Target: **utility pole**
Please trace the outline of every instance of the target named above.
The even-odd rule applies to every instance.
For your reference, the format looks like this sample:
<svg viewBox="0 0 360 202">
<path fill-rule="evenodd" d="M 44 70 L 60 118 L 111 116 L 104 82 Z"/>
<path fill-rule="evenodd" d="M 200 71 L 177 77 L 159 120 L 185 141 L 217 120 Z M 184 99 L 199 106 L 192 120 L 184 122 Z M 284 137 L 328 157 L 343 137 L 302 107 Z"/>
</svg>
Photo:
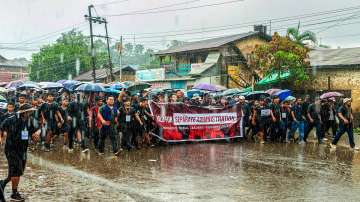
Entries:
<svg viewBox="0 0 360 202">
<path fill-rule="evenodd" d="M 106 37 L 107 43 L 108 59 L 109 66 L 110 72 L 110 81 L 112 82 L 114 79 L 112 65 L 110 50 L 109 39 L 108 33 L 107 24 L 108 23 L 104 17 L 103 19 L 105 26 Z"/>
<path fill-rule="evenodd" d="M 90 33 L 91 49 L 91 55 L 92 71 L 93 81 L 95 84 L 96 80 L 96 68 L 95 53 L 94 46 L 93 35 L 93 31 L 92 22 L 93 22 L 91 10 L 94 6 L 93 5 L 89 5 L 88 8 L 88 15 L 85 15 L 85 18 L 88 18 L 89 22 L 90 29 Z"/>
<path fill-rule="evenodd" d="M 119 57 L 120 75 L 120 83 L 122 80 L 122 60 L 123 44 L 123 38 L 121 35 L 120 39 L 120 43 L 118 47 Z"/>
</svg>

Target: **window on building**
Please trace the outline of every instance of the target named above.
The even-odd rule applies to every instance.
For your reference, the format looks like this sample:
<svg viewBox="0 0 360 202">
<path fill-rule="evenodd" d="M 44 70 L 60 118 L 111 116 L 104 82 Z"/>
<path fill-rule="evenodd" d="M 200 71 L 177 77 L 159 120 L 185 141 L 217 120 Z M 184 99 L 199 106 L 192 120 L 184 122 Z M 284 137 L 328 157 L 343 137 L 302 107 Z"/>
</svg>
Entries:
<svg viewBox="0 0 360 202">
<path fill-rule="evenodd" d="M 11 78 L 14 79 L 19 79 L 19 74 L 13 74 L 15 73 L 11 74 Z"/>
</svg>

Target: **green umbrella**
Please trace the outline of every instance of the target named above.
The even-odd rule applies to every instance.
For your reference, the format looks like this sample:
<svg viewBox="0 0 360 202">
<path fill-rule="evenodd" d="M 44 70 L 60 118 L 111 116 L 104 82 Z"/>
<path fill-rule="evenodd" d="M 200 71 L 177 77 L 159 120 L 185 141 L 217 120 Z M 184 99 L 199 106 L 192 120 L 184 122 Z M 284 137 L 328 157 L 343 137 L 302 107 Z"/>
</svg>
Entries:
<svg viewBox="0 0 360 202">
<path fill-rule="evenodd" d="M 137 82 L 133 83 L 133 84 L 129 86 L 127 90 L 130 92 L 132 93 L 130 94 L 135 94 L 148 88 L 151 87 L 151 84 L 150 84 L 143 82 Z"/>
<path fill-rule="evenodd" d="M 3 87 L 0 87 L 0 93 L 5 93 L 9 92 L 9 90 Z"/>
<path fill-rule="evenodd" d="M 0 101 L 5 102 L 6 102 L 6 98 L 1 95 L 0 96 Z"/>
</svg>

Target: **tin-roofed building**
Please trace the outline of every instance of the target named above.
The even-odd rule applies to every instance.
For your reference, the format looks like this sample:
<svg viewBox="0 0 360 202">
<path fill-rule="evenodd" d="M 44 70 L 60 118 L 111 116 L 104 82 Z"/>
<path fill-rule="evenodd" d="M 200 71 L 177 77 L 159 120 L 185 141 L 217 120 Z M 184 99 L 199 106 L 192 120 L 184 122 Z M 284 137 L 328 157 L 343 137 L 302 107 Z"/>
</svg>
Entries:
<svg viewBox="0 0 360 202">
<path fill-rule="evenodd" d="M 353 100 L 353 109 L 357 114 L 357 120 L 360 121 L 360 47 L 356 47 L 354 48 L 326 49 L 317 49 L 310 51 L 310 61 L 312 68 L 312 74 L 313 78 L 309 89 L 316 91 L 322 90 L 327 91 L 339 91 L 350 97 L 351 96 Z"/>
<path fill-rule="evenodd" d="M 28 75 L 27 66 L 30 63 L 24 58 L 18 58 L 10 60 L 0 55 L 0 81 L 3 82 L 11 82 L 9 81 L 24 79 L 24 80 L 28 79 Z"/>
<path fill-rule="evenodd" d="M 122 77 L 121 81 L 135 81 L 135 75 L 138 68 L 138 66 L 134 65 L 124 65 L 122 68 L 121 75 L 122 73 L 121 79 Z M 96 78 L 97 82 L 101 82 L 106 83 L 110 82 L 110 72 L 108 68 L 104 68 L 102 69 L 96 69 L 95 74 L 96 72 Z M 74 78 L 74 80 L 83 81 L 93 81 L 92 70 L 83 73 Z M 120 81 L 120 67 L 117 67 L 113 68 L 113 73 L 116 81 Z"/>
<path fill-rule="evenodd" d="M 190 88 L 197 83 L 209 83 L 217 85 L 222 85 L 228 87 L 244 87 L 251 84 L 252 72 L 248 65 L 250 55 L 254 51 L 256 46 L 266 43 L 271 40 L 270 36 L 266 35 L 266 26 L 255 26 L 255 31 L 244 33 L 220 37 L 204 40 L 192 42 L 186 42 L 180 46 L 172 47 L 166 50 L 160 51 L 155 54 L 160 60 L 160 68 L 165 68 L 165 78 L 162 82 L 165 88 L 181 88 L 185 89 Z"/>
</svg>

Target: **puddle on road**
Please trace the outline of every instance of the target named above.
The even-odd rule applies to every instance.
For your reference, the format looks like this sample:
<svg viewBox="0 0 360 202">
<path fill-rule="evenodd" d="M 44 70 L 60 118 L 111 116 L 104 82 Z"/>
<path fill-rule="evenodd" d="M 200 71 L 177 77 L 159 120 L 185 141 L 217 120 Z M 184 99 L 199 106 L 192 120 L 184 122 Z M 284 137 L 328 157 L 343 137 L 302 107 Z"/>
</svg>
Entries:
<svg viewBox="0 0 360 202">
<path fill-rule="evenodd" d="M 45 198 L 49 195 L 53 195 L 55 190 L 64 189 L 64 191 L 55 191 L 57 195 L 65 194 L 72 199 L 79 199 L 90 198 L 97 193 L 103 193 L 107 197 L 112 198 L 116 193 L 120 195 L 118 199 L 142 201 L 253 201 L 276 200 L 292 201 L 296 200 L 329 201 L 360 201 L 360 195 L 355 193 L 360 192 L 360 160 L 359 153 L 350 152 L 345 147 L 331 153 L 327 147 L 320 147 L 316 144 L 298 145 L 270 144 L 261 145 L 249 143 L 238 143 L 232 144 L 212 143 L 210 144 L 186 144 L 124 152 L 117 159 L 110 156 L 99 156 L 92 152 L 85 155 L 76 152 L 69 154 L 60 149 L 50 153 L 34 152 L 30 155 L 33 166 L 55 171 L 45 178 L 39 177 L 39 173 L 44 172 L 40 168 L 34 176 L 30 171 L 26 178 L 37 177 L 35 185 L 30 183 L 27 185 L 40 189 L 35 195 L 41 195 Z M 67 190 L 65 180 L 71 180 L 72 187 Z M 43 180 L 49 180 L 45 187 L 40 185 Z M 104 197 L 103 201 L 111 200 Z"/>
</svg>

